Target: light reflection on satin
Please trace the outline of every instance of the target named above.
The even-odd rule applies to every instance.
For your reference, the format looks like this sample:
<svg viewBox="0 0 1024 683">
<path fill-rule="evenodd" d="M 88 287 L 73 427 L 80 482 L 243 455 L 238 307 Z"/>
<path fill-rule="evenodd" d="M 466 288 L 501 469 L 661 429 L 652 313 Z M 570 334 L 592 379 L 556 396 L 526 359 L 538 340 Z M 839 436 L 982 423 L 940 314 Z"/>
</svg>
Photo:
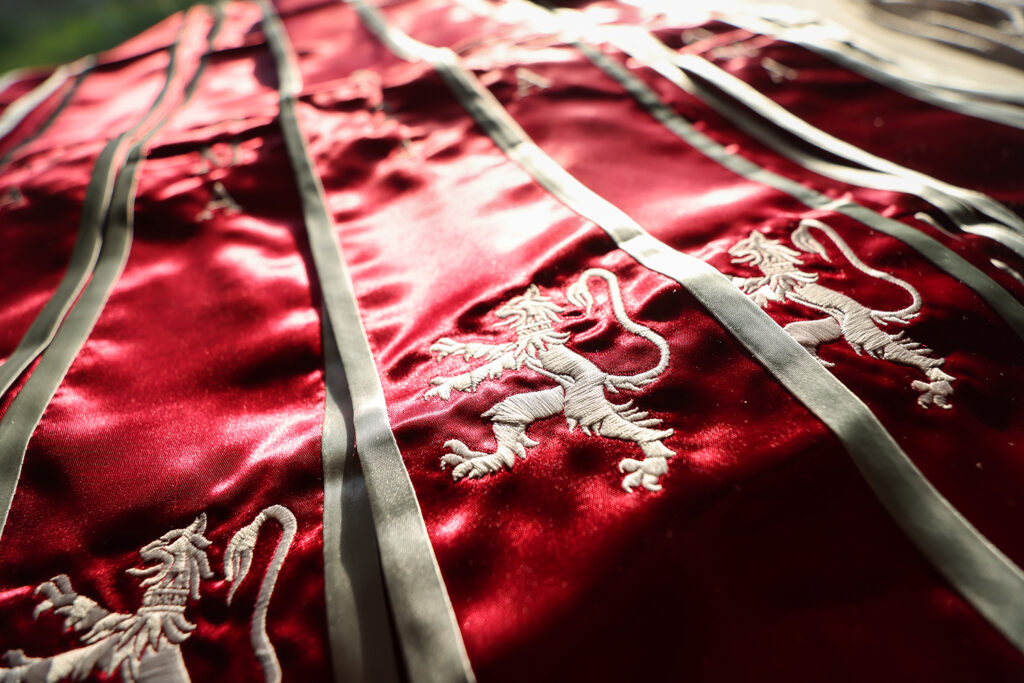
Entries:
<svg viewBox="0 0 1024 683">
<path fill-rule="evenodd" d="M 844 456 L 840 445 L 674 282 L 639 267 L 598 230 L 546 194 L 483 135 L 428 68 L 397 61 L 362 29 L 354 12 L 337 3 L 280 1 L 307 87 L 296 105 L 333 213 L 398 440 L 475 670 L 482 681 L 684 677 L 725 681 L 1016 680 L 1024 669 L 1020 659 L 928 566 L 890 521 Z M 321 561 L 323 385 L 320 300 L 289 164 L 277 126 L 276 73 L 251 5 L 234 4 L 195 100 L 158 137 L 142 170 L 132 254 L 99 323 L 51 404 L 30 446 L 2 549 L 0 588 L 3 645 L 50 655 L 78 644 L 51 615 L 32 620 L 32 586 L 58 573 L 114 609 L 134 610 L 140 592 L 123 570 L 137 564 L 137 547 L 206 511 L 215 569 L 227 538 L 266 504 L 286 504 L 299 518 L 299 532 L 270 607 L 270 634 L 288 678 L 320 681 L 329 675 Z M 732 263 L 726 250 L 754 228 L 786 242 L 800 217 L 826 220 L 872 265 L 915 283 L 927 305 L 909 333 L 942 353 L 956 379 L 953 411 L 923 411 L 915 404 L 911 369 L 858 355 L 841 341 L 822 350 L 837 377 L 867 402 L 933 483 L 1008 555 L 1024 562 L 1018 493 L 1024 484 L 1021 462 L 1021 345 L 976 296 L 896 241 L 729 172 L 668 134 L 613 83 L 571 49 L 554 44 L 501 42 L 502 27 L 429 0 L 389 5 L 389 18 L 421 41 L 456 47 L 545 152 L 674 247 L 737 277 L 756 273 Z M 564 288 L 583 270 L 598 265 L 619 275 L 628 314 L 668 338 L 672 360 L 663 378 L 631 398 L 676 431 L 667 443 L 676 452 L 660 493 L 624 494 L 616 464 L 632 445 L 571 431 L 559 417 L 530 427 L 539 444 L 509 472 L 458 484 L 439 465 L 445 439 L 492 449 L 491 424 L 480 415 L 507 395 L 551 386 L 530 370 L 513 372 L 445 402 L 422 398 L 433 376 L 463 371 L 459 359 L 432 360 L 428 347 L 440 337 L 505 341 L 491 312 L 533 283 L 564 305 Z M 0 357 L 6 357 L 63 273 L 86 181 L 104 136 L 135 121 L 158 87 L 172 22 L 114 53 L 119 61 L 90 74 L 53 128 L 26 147 L 0 180 L 0 193 L 17 186 L 27 201 L 1 209 Z M 1002 130 L 973 146 L 969 119 L 915 105 L 791 48 L 765 41 L 758 48 L 797 69 L 827 97 L 800 83 L 767 84 L 755 60 L 722 60 L 722 65 L 824 128 L 885 156 L 1022 205 L 995 143 L 1014 150 L 1024 141 Z M 194 681 L 259 677 L 246 637 L 253 585 L 228 609 L 224 584 L 212 581 L 189 613 L 200 626 L 183 648 Z M 837 199 L 851 198 L 900 221 L 929 208 L 913 197 L 843 185 L 802 170 L 741 134 L 703 105 L 635 70 L 708 135 L 768 168 Z M 571 347 L 611 373 L 649 368 L 652 349 L 614 324 L 602 292 L 592 317 L 563 316 Z M 807 256 L 805 267 L 826 284 L 876 308 L 888 307 L 904 296 L 856 274 L 838 257 L 832 264 Z M 860 100 L 901 112 L 876 135 L 865 119 L 832 117 L 829 99 L 842 96 L 851 113 Z M 935 230 L 936 238 L 991 274 L 989 247 L 972 237 L 953 241 Z M 241 209 L 197 219 L 210 204 L 218 180 Z M 521 96 L 515 70 L 523 64 L 552 84 Z M 808 319 L 808 311 L 790 301 L 768 310 L 780 324 Z M 208 146 L 221 166 L 202 158 Z"/>
<path fill-rule="evenodd" d="M 436 76 L 384 62 L 375 72 L 387 111 L 368 114 L 336 84 L 361 65 L 357 56 L 331 70 L 319 59 L 333 39 L 316 26 L 345 23 L 345 7 L 284 14 L 309 90 L 326 92 L 300 111 L 329 198 L 361 190 L 365 208 L 334 215 L 389 404 L 393 429 L 412 477 L 475 669 L 481 680 L 630 677 L 629 638 L 615 625 L 639 623 L 645 649 L 659 654 L 645 664 L 648 671 L 710 671 L 723 680 L 801 676 L 810 650 L 822 653 L 811 667 L 825 667 L 838 640 L 814 634 L 835 633 L 855 652 L 869 631 L 875 657 L 832 677 L 853 680 L 895 670 L 919 675 L 920 658 L 907 657 L 905 632 L 928 633 L 920 645 L 943 660 L 934 672 L 971 671 L 982 658 L 996 679 L 1019 667 L 1019 656 L 956 600 L 880 513 L 833 441 L 672 284 L 615 253 L 609 241 L 531 186 L 517 170 L 474 158 L 500 158 L 478 131 L 464 126 Z M 387 6 L 388 20 L 431 45 L 466 44 L 466 61 L 479 67 L 496 95 L 541 147 L 577 177 L 682 251 L 697 252 L 729 274 L 749 275 L 729 262 L 725 250 L 755 228 L 785 239 L 800 217 L 824 217 L 874 265 L 919 283 L 931 305 L 912 331 L 940 347 L 964 372 L 962 411 L 921 415 L 906 368 L 859 356 L 839 343 L 828 348 L 838 376 L 871 405 L 929 476 L 1018 562 L 1024 554 L 1006 522 L 1009 498 L 993 499 L 988 492 L 1003 481 L 956 478 L 955 454 L 977 452 L 971 434 L 986 439 L 986 467 L 998 460 L 1001 480 L 1013 466 L 1005 416 L 969 408 L 1020 352 L 1019 342 L 976 298 L 893 239 L 865 232 L 850 220 L 807 208 L 776 191 L 737 177 L 674 139 L 588 63 L 535 41 L 519 50 L 468 37 L 499 29 L 477 19 L 455 26 L 441 3 L 415 2 Z M 432 377 L 465 369 L 455 358 L 435 364 L 427 350 L 438 337 L 501 341 L 490 312 L 533 282 L 557 298 L 573 275 L 595 264 L 618 273 L 630 313 L 670 339 L 673 360 L 668 375 L 635 398 L 677 431 L 668 444 L 679 453 L 658 496 L 622 495 L 615 466 L 623 445 L 569 430 L 556 418 L 528 430 L 541 443 L 512 469 L 478 481 L 455 483 L 438 465 L 445 439 L 458 438 L 473 447 L 494 448 L 489 423 L 479 415 L 507 395 L 550 385 L 532 372 L 511 373 L 447 402 L 422 399 Z M 560 328 L 573 333 L 573 347 L 605 368 L 626 372 L 643 367 L 643 346 L 610 324 L 576 318 Z M 814 185 L 833 198 L 850 196 L 881 210 L 918 211 L 916 200 L 824 181 L 756 148 L 757 162 Z M 833 286 L 883 308 L 900 296 L 840 268 L 807 260 Z M 746 153 L 756 145 L 694 102 L 684 104 L 706 132 Z M 513 67 L 524 64 L 555 84 L 547 90 L 520 97 Z M 772 310 L 781 324 L 808 314 L 789 303 Z M 546 221 L 547 237 L 537 241 L 520 215 Z M 732 202 L 687 201 L 720 191 L 731 193 Z M 801 590 L 815 595 L 806 610 L 792 605 Z M 964 655 L 965 639 L 984 654 Z M 964 427 L 934 429 L 960 419 Z M 942 330 L 963 325 L 952 339 Z M 984 342 L 971 330 L 987 329 Z M 585 650 L 586 658 L 562 655 Z"/>
<path fill-rule="evenodd" d="M 78 590 L 110 608 L 134 613 L 142 596 L 137 581 L 123 572 L 139 564 L 138 547 L 207 513 L 210 560 L 218 578 L 223 576 L 222 553 L 230 537 L 269 504 L 285 505 L 298 517 L 298 534 L 282 569 L 269 610 L 271 639 L 288 677 L 322 681 L 329 673 L 323 591 L 321 439 L 324 397 L 318 292 L 309 277 L 307 249 L 293 184 L 267 181 L 288 174 L 280 135 L 266 124 L 277 116 L 272 86 L 252 77 L 268 71 L 269 55 L 248 33 L 259 16 L 245 3 L 227 7 L 226 29 L 190 107 L 159 133 L 141 170 L 132 251 L 96 326 L 34 433 L 3 541 L 3 647 L 23 647 L 28 655 L 48 655 L 80 645 L 51 614 L 32 619 L 34 585 L 65 572 Z M 149 105 L 166 59 L 165 37 L 174 19 L 139 40 L 140 58 L 121 48 L 124 61 L 87 77 L 64 119 L 25 150 L 31 160 L 5 173 L 3 182 L 25 186 L 26 207 L 3 210 L 4 252 L 11 260 L 1 297 L 25 297 L 19 287 L 52 288 L 66 258 L 82 190 L 98 140 Z M 187 609 L 198 628 L 182 649 L 192 680 L 259 679 L 262 675 L 247 635 L 259 580 L 243 583 L 229 608 L 224 581 L 204 581 L 201 600 Z M 201 150 L 235 138 L 242 142 L 235 166 L 210 170 Z M 218 177 L 245 213 L 216 210 L 207 221 L 196 218 L 213 196 L 213 183 Z M 35 311 L 23 319 L 2 321 L 3 349 L 11 348 Z M 276 535 L 265 531 L 255 551 L 254 570 L 265 568 Z M 67 149 L 70 161 L 32 177 L 32 159 L 56 158 Z M 67 246 L 59 251 L 35 247 L 27 239 Z"/>
</svg>

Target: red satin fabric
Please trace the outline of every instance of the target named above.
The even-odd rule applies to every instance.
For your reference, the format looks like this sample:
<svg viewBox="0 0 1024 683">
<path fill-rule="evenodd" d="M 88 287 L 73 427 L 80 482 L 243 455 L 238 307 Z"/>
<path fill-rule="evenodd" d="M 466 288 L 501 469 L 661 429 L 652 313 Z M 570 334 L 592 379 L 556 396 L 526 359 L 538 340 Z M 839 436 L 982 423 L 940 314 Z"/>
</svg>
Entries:
<svg viewBox="0 0 1024 683">
<path fill-rule="evenodd" d="M 711 36 L 685 44 L 679 30 L 663 28 L 654 33 L 675 49 L 704 57 L 749 84 L 813 126 L 883 158 L 962 187 L 984 192 L 1019 213 L 1024 209 L 1024 187 L 1012 178 L 1012 161 L 1024 147 L 1024 131 L 987 120 L 971 117 L 904 95 L 831 62 L 805 48 L 714 22 L 698 28 Z M 885 215 L 901 218 L 953 249 L 1006 288 L 1021 294 L 1022 282 L 991 264 L 991 258 L 1007 264 L 1020 274 L 1023 265 L 1018 255 L 989 239 L 961 233 L 953 240 L 948 234 L 912 217 L 921 210 L 944 224 L 941 214 L 920 201 L 900 202 L 897 196 L 874 207 Z M 684 113 L 688 96 L 652 76 L 652 84 Z M 759 154 L 761 145 L 744 144 L 744 153 L 757 154 L 758 162 L 775 171 L 771 152 Z M 791 78 L 774 79 L 761 61 L 769 59 L 789 69 Z M 848 187 L 861 202 L 872 193 Z M 827 186 L 847 187 L 835 181 L 826 180 Z M 804 171 L 806 178 L 817 177 Z M 794 174 L 777 170 L 792 178 Z"/>
<path fill-rule="evenodd" d="M 766 227 L 770 236 L 784 241 L 802 218 L 819 218 L 833 226 L 858 254 L 869 255 L 871 264 L 915 284 L 927 304 L 907 333 L 947 358 L 946 369 L 963 368 L 964 381 L 956 380 L 958 410 L 922 412 L 914 400 L 899 400 L 913 369 L 858 355 L 845 342 L 823 347 L 823 357 L 836 363 L 835 374 L 869 405 L 934 483 L 991 538 L 1020 561 L 1024 556 L 1008 519 L 1020 519 L 1013 490 L 1020 484 L 1018 413 L 1010 400 L 1022 378 L 1020 339 L 977 295 L 901 243 L 837 213 L 810 209 L 783 193 L 739 177 L 682 142 L 643 112 L 618 87 L 582 58 L 549 52 L 530 62 L 530 51 L 522 50 L 517 61 L 556 85 L 535 96 L 518 98 L 513 67 L 487 73 L 493 91 L 537 143 L 580 180 L 638 220 L 654 234 L 683 252 L 702 257 L 727 275 L 758 276 L 757 270 L 731 264 L 726 250 L 753 230 Z M 918 226 L 912 215 L 928 206 L 914 197 L 845 186 L 810 174 L 733 131 L 692 97 L 665 98 L 715 140 L 773 171 L 835 197 L 845 196 L 890 217 Z M 809 257 L 805 263 L 821 276 L 820 282 L 879 310 L 898 309 L 907 303 L 903 289 L 881 285 L 844 262 L 827 263 Z M 1018 294 L 1021 284 L 984 261 L 970 244 L 943 236 L 946 246 L 960 252 Z M 772 304 L 769 311 L 780 324 L 821 316 L 797 304 Z M 979 452 L 999 462 L 964 462 L 963 455 Z M 1004 496 L 983 495 L 1003 489 Z M 587 97 L 570 97 L 568 93 L 586 93 Z"/>
<path fill-rule="evenodd" d="M 323 596 L 321 439 L 324 399 L 318 288 L 311 282 L 304 228 L 278 126 L 273 61 L 254 28 L 260 13 L 251 5 L 233 4 L 194 97 L 153 140 L 141 169 L 132 252 L 97 324 L 34 433 L 3 538 L 2 649 L 23 648 L 31 656 L 46 656 L 82 645 L 74 633 L 62 633 L 61 618 L 46 613 L 33 621 L 33 587 L 59 573 L 68 574 L 75 589 L 111 610 L 133 613 L 141 602 L 140 580 L 123 573 L 139 563 L 138 549 L 169 530 L 184 527 L 205 511 L 211 564 L 218 579 L 202 582 L 200 602 L 190 604 L 185 615 L 198 627 L 182 649 L 192 680 L 263 680 L 249 641 L 250 619 L 259 584 L 279 533 L 270 525 L 261 533 L 252 572 L 228 608 L 221 556 L 230 537 L 269 504 L 286 505 L 298 518 L 298 531 L 270 601 L 268 631 L 288 680 L 324 680 L 330 677 Z M 37 243 L 51 230 L 70 243 L 91 161 L 104 139 L 136 122 L 162 84 L 170 26 L 135 42 L 149 48 L 142 55 L 89 75 L 64 119 L 35 144 L 33 156 L 62 160 L 61 166 L 32 178 L 25 210 L 4 212 L 3 240 L 16 246 L 22 270 L 5 270 L 5 282 L 31 287 L 40 302 L 54 285 L 31 270 L 58 275 L 66 252 L 49 253 Z M 203 12 L 190 15 L 170 96 L 181 105 L 184 84 L 195 74 L 211 22 Z M 245 211 L 214 210 L 211 218 L 200 218 L 218 180 Z M 32 318 L 36 298 L 5 288 L 4 296 L 18 297 L 23 306 L 11 323 Z M 22 330 L 4 320 L 5 350 L 14 344 Z M 4 181 L 17 182 L 29 174 L 23 161 Z M 216 166 L 200 154 L 205 146 L 220 163 Z M 71 123 L 92 120 L 95 127 L 82 130 Z"/>
<path fill-rule="evenodd" d="M 299 55 L 311 103 L 300 111 L 336 220 L 389 404 L 392 425 L 412 478 L 474 667 L 482 680 L 684 678 L 698 680 L 1015 680 L 1022 673 L 1020 658 L 943 584 L 881 510 L 833 438 L 733 342 L 676 284 L 641 269 L 544 194 L 469 123 L 438 77 L 426 68 L 386 64 L 370 70 L 381 91 L 355 95 L 344 80 L 379 49 L 371 37 L 326 68 L 322 59 L 332 40 L 314 27 L 343 24 L 352 11 L 333 5 L 284 14 Z M 914 282 L 930 305 L 911 329 L 962 373 L 954 410 L 922 412 L 908 388 L 910 369 L 856 355 L 838 343 L 822 353 L 837 362 L 836 374 L 861 396 L 938 486 L 1005 551 L 1020 559 L 1014 493 L 1021 483 L 1013 446 L 1020 419 L 1008 396 L 1019 386 L 1020 341 L 973 294 L 899 243 L 843 219 L 808 210 L 781 193 L 732 175 L 665 132 L 620 89 L 572 51 L 535 40 L 518 48 L 459 11 L 419 2 L 387 6 L 388 21 L 430 44 L 453 45 L 543 149 L 586 184 L 630 213 L 654 234 L 732 274 L 751 274 L 730 265 L 724 251 L 736 240 L 765 225 L 783 238 L 802 216 L 826 218 L 871 263 Z M 508 375 L 445 403 L 422 399 L 432 377 L 465 370 L 459 361 L 432 362 L 427 349 L 439 337 L 503 342 L 490 312 L 533 282 L 558 294 L 577 273 L 600 264 L 621 277 L 630 314 L 670 339 L 673 360 L 665 376 L 635 399 L 677 431 L 666 443 L 676 451 L 662 493 L 623 494 L 615 464 L 632 445 L 570 432 L 558 417 L 537 424 L 527 432 L 542 443 L 511 471 L 457 484 L 438 466 L 445 439 L 457 438 L 484 451 L 494 447 L 489 423 L 479 415 L 512 393 L 551 386 L 528 372 Z M 653 365 L 652 347 L 621 332 L 604 307 L 595 319 L 566 321 L 575 348 L 603 368 L 627 374 Z M 772 157 L 771 167 L 836 196 L 846 193 L 897 218 L 924 207 L 914 198 L 840 186 Z M 823 282 L 878 307 L 892 307 L 901 297 L 841 267 L 817 264 Z M 690 101 L 698 125 L 764 164 L 769 154 Z M 553 82 L 551 88 L 519 99 L 513 69 L 523 65 Z M 780 323 L 808 316 L 805 309 L 772 309 Z"/>
<path fill-rule="evenodd" d="M 354 11 L 338 2 L 279 0 L 305 85 L 297 107 L 351 276 L 396 435 L 475 671 L 481 681 L 631 680 L 746 681 L 1015 681 L 1024 677 L 1024 660 L 936 573 L 888 517 L 837 441 L 677 283 L 639 266 L 597 228 L 562 205 L 496 148 L 428 66 L 400 61 L 363 29 Z M 321 528 L 323 506 L 320 452 L 324 405 L 320 299 L 291 169 L 277 123 L 276 72 L 253 5 L 232 4 L 192 100 L 182 90 L 199 65 L 209 18 L 188 14 L 168 124 L 153 139 L 141 171 L 131 255 L 96 326 L 33 434 L 0 551 L 0 645 L 43 657 L 81 644 L 51 613 L 32 619 L 33 586 L 59 573 L 109 609 L 134 612 L 142 592 L 124 570 L 138 565 L 138 547 L 206 512 L 213 570 L 223 577 L 222 554 L 229 537 L 268 504 L 286 505 L 298 517 L 298 533 L 270 603 L 268 629 L 287 680 L 328 680 Z M 387 19 L 420 41 L 454 48 L 543 150 L 669 245 L 738 277 L 758 274 L 731 262 L 726 250 L 756 229 L 785 242 L 802 217 L 832 225 L 867 263 L 913 283 L 926 303 L 907 334 L 934 349 L 955 379 L 952 410 L 921 410 L 909 382 L 921 378 L 915 369 L 858 355 L 842 341 L 821 348 L 835 375 L 866 403 L 938 489 L 1007 555 L 1024 564 L 1021 537 L 1023 344 L 978 296 L 901 243 L 836 214 L 808 209 L 785 194 L 733 174 L 674 137 L 580 54 L 527 26 L 507 26 L 435 0 L 412 0 L 385 7 Z M 659 381 L 628 397 L 675 431 L 665 444 L 675 452 L 660 492 L 623 492 L 618 460 L 641 455 L 635 444 L 570 431 L 562 415 L 536 423 L 526 433 L 541 443 L 511 470 L 456 483 L 439 462 L 448 438 L 485 451 L 495 447 L 490 423 L 480 415 L 507 396 L 553 384 L 525 367 L 444 401 L 423 398 L 432 378 L 469 369 L 457 357 L 435 362 L 428 349 L 440 337 L 489 342 L 509 341 L 492 311 L 533 284 L 564 306 L 566 288 L 591 266 L 617 274 L 629 316 L 668 339 L 672 359 Z M 140 120 L 160 89 L 180 15 L 104 56 L 51 127 L 0 171 L 0 193 L 17 187 L 25 202 L 0 207 L 0 358 L 9 355 L 65 271 L 91 169 L 104 141 Z M 803 170 L 740 132 L 704 105 L 612 52 L 707 135 L 756 163 L 830 196 L 848 198 L 930 234 L 1019 296 L 1023 287 L 988 261 L 1014 258 L 981 238 L 951 239 L 912 217 L 931 208 L 915 197 L 848 186 Z M 203 582 L 203 597 L 185 612 L 198 628 L 182 647 L 193 680 L 260 680 L 247 637 L 252 605 L 277 532 L 263 531 L 251 577 L 228 608 L 224 581 Z M 628 375 L 654 366 L 658 352 L 614 322 L 604 284 L 592 285 L 598 301 L 591 317 L 568 305 L 557 328 L 573 335 L 569 347 L 609 372 Z M 870 279 L 837 255 L 830 264 L 808 255 L 803 270 L 876 309 L 902 307 L 906 293 Z M 857 92 L 892 110 L 905 132 L 956 118 L 864 82 Z M 809 118 L 822 101 L 803 73 L 854 83 L 839 67 L 801 65 L 801 76 L 769 93 Z M 906 158 L 858 138 L 852 126 L 835 131 L 881 154 L 929 172 L 945 171 L 938 154 Z M 1013 203 L 1012 159 L 973 186 Z M 772 303 L 767 312 L 780 324 L 821 317 L 798 305 Z M 794 67 L 793 48 L 762 39 L 755 47 Z M 517 67 L 551 82 L 520 95 Z M 218 209 L 221 187 L 239 207 Z M 739 76 L 753 80 L 752 70 L 724 61 Z M 664 37 L 693 27 L 662 27 Z"/>
<path fill-rule="evenodd" d="M 0 253 L 0 266 L 5 274 L 4 288 L 0 288 L 0 357 L 6 358 L 12 352 L 63 276 L 78 230 L 82 204 L 93 167 L 108 138 L 130 128 L 145 115 L 164 83 L 169 56 L 165 49 L 148 53 L 115 69 L 101 67 L 86 77 L 59 118 L 36 139 L 18 150 L 0 177 L 0 197 L 4 197 L 4 243 L 9 246 Z M 5 140 L 7 150 L 20 139 L 16 132 Z M 168 44 L 156 43 L 166 49 Z"/>
<path fill-rule="evenodd" d="M 741 46 L 751 41 L 759 41 L 760 46 L 748 56 L 706 50 L 695 44 L 693 49 L 764 93 L 798 116 L 829 133 L 882 157 L 954 184 L 984 192 L 1019 211 L 1024 207 L 1024 188 L 1007 171 L 1022 152 L 1024 133 L 1020 129 L 951 111 L 893 90 L 838 65 L 805 48 L 789 43 L 767 39 L 741 30 L 730 30 L 727 45 Z M 794 79 L 776 83 L 760 63 L 765 56 L 793 70 Z"/>
</svg>

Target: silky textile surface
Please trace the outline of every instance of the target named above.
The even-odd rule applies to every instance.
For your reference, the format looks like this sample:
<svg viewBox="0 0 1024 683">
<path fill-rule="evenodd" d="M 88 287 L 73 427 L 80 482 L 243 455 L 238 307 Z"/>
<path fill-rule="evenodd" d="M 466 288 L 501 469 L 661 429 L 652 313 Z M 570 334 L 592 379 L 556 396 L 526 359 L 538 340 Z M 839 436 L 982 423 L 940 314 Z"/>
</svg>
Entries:
<svg viewBox="0 0 1024 683">
<path fill-rule="evenodd" d="M 696 20 L 605 1 L 554 12 L 522 2 L 277 0 L 199 5 L 92 59 L 0 79 L 0 378 L 9 384 L 0 398 L 0 618 L 0 681 L 117 680 L 562 681 L 1018 681 L 1024 679 L 1024 572 L 1024 251 L 1024 190 L 1017 170 L 1024 130 L 941 108 L 859 75 L 817 53 L 714 16 Z M 803 120 L 795 126 L 777 117 L 776 104 Z"/>
</svg>

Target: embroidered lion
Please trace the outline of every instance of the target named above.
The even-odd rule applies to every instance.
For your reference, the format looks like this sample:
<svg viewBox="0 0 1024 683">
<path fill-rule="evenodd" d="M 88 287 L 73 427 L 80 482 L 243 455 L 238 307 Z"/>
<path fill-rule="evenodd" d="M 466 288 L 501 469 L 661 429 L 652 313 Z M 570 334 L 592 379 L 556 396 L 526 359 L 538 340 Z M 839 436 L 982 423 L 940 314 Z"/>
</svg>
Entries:
<svg viewBox="0 0 1024 683">
<path fill-rule="evenodd" d="M 501 377 L 505 371 L 526 368 L 556 383 L 556 387 L 509 396 L 481 415 L 492 422 L 497 447 L 494 452 L 473 451 L 457 438 L 443 444 L 450 452 L 442 456 L 442 467 L 451 466 L 453 479 L 478 478 L 513 466 L 516 456 L 526 459 L 526 449 L 540 444 L 526 435 L 527 428 L 535 422 L 563 413 L 571 431 L 578 426 L 584 433 L 635 443 L 643 453 L 645 459 L 622 458 L 618 469 L 626 475 L 621 484 L 628 493 L 639 486 L 655 492 L 661 489 L 658 479 L 667 472 L 667 459 L 675 454 L 662 442 L 673 434 L 673 429 L 655 429 L 661 421 L 634 407 L 632 401 L 622 404 L 611 403 L 604 392 L 637 391 L 656 381 L 669 364 L 669 346 L 664 338 L 652 330 L 631 320 L 625 310 L 616 276 L 607 270 L 595 268 L 585 271 L 566 293 L 568 303 L 591 313 L 594 300 L 588 288 L 588 280 L 595 277 L 607 283 L 615 319 L 627 331 L 653 344 L 661 354 L 658 363 L 650 370 L 627 376 L 609 374 L 567 346 L 569 334 L 552 329 L 564 310 L 534 285 L 493 312 L 501 325 L 514 330 L 515 340 L 498 344 L 460 342 L 444 336 L 429 348 L 438 360 L 459 355 L 466 361 L 486 361 L 469 371 L 452 377 L 435 377 L 424 397 L 448 401 L 453 391 L 473 392 L 482 381 Z"/>
<path fill-rule="evenodd" d="M 756 230 L 728 250 L 733 263 L 759 268 L 763 276 L 733 278 L 734 283 L 760 306 L 767 307 L 770 302 L 791 301 L 827 315 L 821 319 L 788 323 L 784 329 L 826 367 L 834 365 L 818 356 L 819 346 L 844 338 L 855 352 L 916 368 L 924 374 L 927 381 L 913 380 L 911 387 L 919 392 L 918 404 L 926 409 L 934 405 L 948 410 L 954 378 L 941 370 L 945 359 L 933 357 L 930 349 L 904 336 L 904 332 L 889 335 L 879 325 L 891 324 L 906 325 L 919 315 L 922 305 L 921 297 L 912 285 L 890 274 L 874 269 L 863 262 L 834 230 L 820 221 L 809 219 L 801 222 L 791 238 L 798 252 Z M 895 311 L 873 310 L 848 296 L 817 283 L 818 275 L 797 269 L 802 263 L 801 252 L 818 255 L 829 261 L 826 250 L 809 232 L 816 229 L 827 235 L 849 262 L 861 272 L 904 289 L 911 297 L 910 305 Z"/>
<path fill-rule="evenodd" d="M 125 683 L 178 683 L 190 680 L 179 646 L 197 629 L 185 616 L 186 602 L 200 599 L 200 581 L 215 578 L 206 551 L 212 542 L 205 538 L 206 516 L 202 513 L 190 526 L 170 531 L 139 550 L 142 560 L 151 566 L 126 570 L 129 575 L 143 578 L 140 585 L 145 588 L 141 607 L 133 614 L 111 612 L 87 597 L 75 593 L 67 575 L 60 575 L 38 586 L 35 592 L 44 598 L 34 610 L 35 617 L 49 610 L 65 618 L 65 628 L 81 632 L 80 638 L 85 646 L 45 658 L 27 657 L 19 650 L 8 652 L 6 658 L 9 668 L 0 668 L 0 682 L 83 680 L 95 669 L 110 675 L 119 669 Z M 275 652 L 266 632 L 267 607 L 278 575 L 296 531 L 296 518 L 286 507 L 275 505 L 262 510 L 251 523 L 237 532 L 227 546 L 224 557 L 225 580 L 230 583 L 228 603 L 249 571 L 260 528 L 265 520 L 272 519 L 280 525 L 283 532 L 264 576 L 252 618 L 251 641 L 268 683 L 280 682 L 281 673 Z"/>
</svg>

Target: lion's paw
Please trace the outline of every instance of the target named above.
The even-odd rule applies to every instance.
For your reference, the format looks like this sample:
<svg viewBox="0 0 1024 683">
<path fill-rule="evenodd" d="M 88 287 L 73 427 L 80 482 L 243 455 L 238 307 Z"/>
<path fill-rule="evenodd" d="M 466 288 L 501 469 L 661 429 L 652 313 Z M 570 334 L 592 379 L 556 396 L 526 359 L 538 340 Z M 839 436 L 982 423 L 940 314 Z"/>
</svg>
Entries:
<svg viewBox="0 0 1024 683">
<path fill-rule="evenodd" d="M 911 387 L 920 392 L 921 392 L 917 399 L 920 406 L 927 409 L 933 405 L 945 409 L 950 409 L 949 397 L 953 395 L 953 389 L 949 381 L 943 380 L 937 380 L 932 382 L 914 381 Z"/>
<path fill-rule="evenodd" d="M 453 481 L 457 481 L 463 478 L 468 478 L 473 479 L 480 478 L 489 473 L 489 470 L 482 467 L 480 461 L 476 460 L 468 460 L 454 467 L 452 474 Z"/>
<path fill-rule="evenodd" d="M 52 609 L 59 614 L 65 613 L 71 609 L 78 595 L 72 588 L 69 578 L 62 574 L 37 586 L 34 592 L 37 596 L 41 595 L 44 599 L 36 606 L 32 616 L 37 617 L 42 613 Z"/>
<path fill-rule="evenodd" d="M 472 450 L 462 442 L 456 439 L 452 439 L 444 442 L 444 447 L 452 452 L 447 454 L 442 459 L 443 463 L 454 465 L 460 464 L 463 460 L 468 460 L 487 456 L 487 453 Z"/>
<path fill-rule="evenodd" d="M 441 458 L 441 470 L 445 469 L 447 466 L 456 467 L 466 461 L 466 458 L 454 453 L 445 453 Z"/>
<path fill-rule="evenodd" d="M 451 465 L 453 480 L 457 481 L 463 478 L 475 479 L 497 471 L 505 467 L 510 467 L 509 458 L 503 458 L 497 454 L 486 453 L 471 450 L 459 440 L 448 440 L 444 446 L 452 452 L 444 454 L 441 459 L 441 469 Z"/>
<path fill-rule="evenodd" d="M 663 488 L 658 482 L 659 478 L 668 471 L 667 461 L 661 457 L 654 457 L 641 460 L 627 458 L 619 462 L 619 472 L 628 473 L 622 480 L 622 486 L 627 492 L 631 493 L 633 489 L 639 486 L 651 491 L 659 491 Z"/>
<path fill-rule="evenodd" d="M 472 458 L 463 456 L 456 453 L 445 453 L 441 458 L 441 469 L 443 470 L 449 466 L 452 468 L 452 476 L 453 480 L 457 481 L 463 478 L 473 470 Z"/>
<path fill-rule="evenodd" d="M 452 474 L 453 480 L 457 481 L 463 478 L 475 479 L 496 472 L 505 466 L 498 457 L 493 455 L 486 455 L 482 457 L 470 459 L 463 459 L 456 455 L 450 455 L 442 459 L 449 464 L 453 464 L 453 469 Z M 461 460 L 456 464 L 456 459 Z"/>
<path fill-rule="evenodd" d="M 441 469 L 443 470 L 448 466 L 452 467 L 452 476 L 453 480 L 457 481 L 465 477 L 473 471 L 473 461 L 455 453 L 445 453 L 441 459 Z"/>
</svg>

